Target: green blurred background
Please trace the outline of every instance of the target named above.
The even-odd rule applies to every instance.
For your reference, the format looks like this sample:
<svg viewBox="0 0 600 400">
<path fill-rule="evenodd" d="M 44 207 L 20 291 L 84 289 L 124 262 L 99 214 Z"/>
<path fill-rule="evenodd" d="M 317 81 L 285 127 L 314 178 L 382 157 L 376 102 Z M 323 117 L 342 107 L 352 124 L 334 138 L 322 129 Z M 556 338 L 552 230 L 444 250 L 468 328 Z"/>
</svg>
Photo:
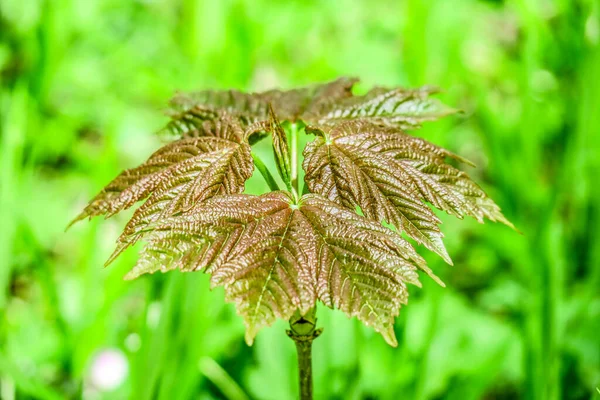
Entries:
<svg viewBox="0 0 600 400">
<path fill-rule="evenodd" d="M 207 275 L 170 273 L 127 282 L 120 279 L 135 262 L 136 251 L 129 251 L 108 269 L 101 268 L 129 214 L 77 225 L 65 234 L 64 229 L 89 198 L 120 171 L 144 160 L 161 142 L 153 134 L 167 119 L 159 112 L 176 89 L 231 88 L 253 90 L 300 85 L 348 75 L 362 77 L 364 86 L 435 84 L 445 89 L 441 99 L 466 111 L 464 115 L 429 124 L 417 133 L 476 162 L 478 168 L 469 170 L 524 234 L 520 235 L 503 226 L 443 218 L 447 247 L 455 263 L 454 268 L 427 254 L 431 266 L 448 284 L 445 290 L 426 280 L 423 289 L 411 288 L 411 300 L 396 322 L 399 348 L 391 348 L 372 331 L 338 313 L 320 308 L 319 321 L 326 331 L 314 344 L 316 399 L 600 399 L 600 313 L 600 4 L 593 0 L 292 1 L 184 0 L 0 0 L 0 398 L 5 399 L 294 399 L 297 392 L 295 350 L 282 322 L 260 332 L 253 348 L 243 342 L 243 325 L 231 305 L 224 304 L 222 289 L 210 292 Z M 247 187 L 252 193 L 267 190 L 260 177 L 253 177 Z"/>
</svg>

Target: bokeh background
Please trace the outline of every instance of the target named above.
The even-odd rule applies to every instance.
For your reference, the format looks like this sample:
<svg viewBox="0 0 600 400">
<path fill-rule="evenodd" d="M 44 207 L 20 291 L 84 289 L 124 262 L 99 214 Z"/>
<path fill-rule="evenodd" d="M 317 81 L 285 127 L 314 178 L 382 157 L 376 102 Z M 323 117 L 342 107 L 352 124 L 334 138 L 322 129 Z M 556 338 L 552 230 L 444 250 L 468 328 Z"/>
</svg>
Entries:
<svg viewBox="0 0 600 400">
<path fill-rule="evenodd" d="M 127 283 L 121 279 L 135 261 L 137 251 L 129 251 L 109 268 L 102 268 L 128 215 L 81 223 L 65 233 L 64 228 L 90 197 L 119 172 L 144 160 L 161 143 L 153 133 L 167 121 L 160 111 L 174 91 L 224 87 L 253 90 L 300 85 L 348 75 L 362 77 L 362 86 L 435 84 L 445 89 L 442 100 L 465 111 L 464 115 L 429 124 L 417 134 L 475 161 L 479 167 L 468 171 L 488 191 L 523 234 L 516 233 L 503 226 L 442 217 L 454 268 L 427 254 L 431 266 L 447 283 L 445 290 L 426 280 L 423 289 L 411 288 L 411 299 L 396 321 L 399 348 L 391 348 L 372 331 L 338 313 L 320 308 L 319 321 L 326 331 L 314 344 L 315 391 L 317 399 L 599 399 L 600 373 L 600 4 L 594 0 L 313 1 L 231 0 L 0 0 L 0 398 L 5 399 L 294 399 L 297 392 L 295 349 L 284 333 L 284 321 L 260 332 L 253 348 L 244 344 L 242 321 L 224 300 L 223 290 L 209 291 L 208 277 L 202 274 L 158 274 Z M 267 190 L 260 177 L 251 178 L 247 187 L 252 193 Z"/>
</svg>

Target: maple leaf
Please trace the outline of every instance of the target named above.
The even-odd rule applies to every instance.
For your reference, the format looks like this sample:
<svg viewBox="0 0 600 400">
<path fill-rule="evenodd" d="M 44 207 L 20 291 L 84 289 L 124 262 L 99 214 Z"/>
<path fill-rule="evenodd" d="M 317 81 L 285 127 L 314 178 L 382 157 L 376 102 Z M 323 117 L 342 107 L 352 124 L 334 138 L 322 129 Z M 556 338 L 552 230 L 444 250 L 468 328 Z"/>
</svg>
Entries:
<svg viewBox="0 0 600 400">
<path fill-rule="evenodd" d="M 215 121 L 205 124 L 204 136 L 185 138 L 168 144 L 156 152 L 143 164 L 135 168 L 122 172 L 97 195 L 93 198 L 83 211 L 72 223 L 87 217 L 102 215 L 109 217 L 145 198 L 150 197 L 135 213 L 125 231 L 131 231 L 141 224 L 165 215 L 190 208 L 196 203 L 218 194 L 243 192 L 245 181 L 252 175 L 253 165 L 250 146 L 246 139 L 252 132 L 243 130 L 235 120 L 225 115 Z"/>
<path fill-rule="evenodd" d="M 323 103 L 306 112 L 302 117 L 306 122 L 324 125 L 350 120 L 367 119 L 373 123 L 404 129 L 414 129 L 420 127 L 422 122 L 436 119 L 457 112 L 457 110 L 446 106 L 429 96 L 438 92 L 436 88 L 426 86 L 416 89 L 395 88 L 391 89 L 383 88 L 374 88 L 363 96 L 355 96 L 343 98 L 333 102 Z"/>
<path fill-rule="evenodd" d="M 167 113 L 172 119 L 165 129 L 176 135 L 180 135 L 201 128 L 203 122 L 215 118 L 224 112 L 239 120 L 242 126 L 247 126 L 269 120 L 269 107 L 273 108 L 278 116 L 284 120 L 294 121 L 304 114 L 310 114 L 320 108 L 352 95 L 351 91 L 353 84 L 358 80 L 353 78 L 341 78 L 334 81 L 286 91 L 278 90 L 273 90 L 257 93 L 245 93 L 234 90 L 222 91 L 204 91 L 188 93 L 179 93 L 171 101 L 171 106 Z"/>
<path fill-rule="evenodd" d="M 450 264 L 451 260 L 442 242 L 443 235 L 438 226 L 441 221 L 423 201 L 427 201 L 436 207 L 459 217 L 471 215 L 481 222 L 484 217 L 509 224 L 493 201 L 463 172 L 444 162 L 447 157 L 461 161 L 465 160 L 424 140 L 400 132 L 396 129 L 383 127 L 369 121 L 359 120 L 344 122 L 332 127 L 307 128 L 307 132 L 316 134 L 317 138 L 306 146 L 304 153 L 305 180 L 311 192 L 320 194 L 350 209 L 360 207 L 365 216 L 378 221 L 385 221 L 404 231 L 412 238 L 440 255 Z"/>
<path fill-rule="evenodd" d="M 210 273 L 212 285 L 224 285 L 228 301 L 234 302 L 247 327 L 247 340 L 250 344 L 258 329 L 271 324 L 278 318 L 289 319 L 296 310 L 307 312 L 319 300 L 330 308 L 340 309 L 348 315 L 356 317 L 382 334 L 388 343 L 396 345 L 393 329 L 394 318 L 407 299 L 406 283 L 419 284 L 416 271 L 420 269 L 434 276 L 410 244 L 398 235 L 391 235 L 388 229 L 319 195 L 305 195 L 296 204 L 291 193 L 279 191 L 257 196 L 240 194 L 215 197 L 180 215 L 158 221 L 143 238 L 148 242 L 137 264 L 127 277 L 131 279 L 145 273 L 178 269 L 186 271 L 203 270 Z"/>
</svg>

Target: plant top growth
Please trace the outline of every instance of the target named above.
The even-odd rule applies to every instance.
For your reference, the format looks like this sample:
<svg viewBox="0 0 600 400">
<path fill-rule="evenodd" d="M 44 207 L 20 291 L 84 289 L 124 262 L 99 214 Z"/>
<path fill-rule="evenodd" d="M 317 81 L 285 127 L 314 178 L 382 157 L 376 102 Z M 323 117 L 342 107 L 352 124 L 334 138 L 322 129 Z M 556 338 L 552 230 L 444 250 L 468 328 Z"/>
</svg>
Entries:
<svg viewBox="0 0 600 400">
<path fill-rule="evenodd" d="M 470 162 L 461 157 L 409 133 L 425 122 L 456 112 L 430 97 L 436 89 L 374 88 L 361 97 L 351 93 L 356 79 L 342 78 L 332 82 L 286 91 L 277 90 L 248 94 L 236 91 L 204 91 L 178 94 L 172 99 L 168 114 L 171 120 L 163 130 L 177 138 L 154 153 L 143 165 L 122 172 L 100 192 L 74 221 L 100 215 L 109 217 L 145 199 L 125 227 L 109 263 L 125 249 L 141 239 L 146 243 L 127 279 L 158 271 L 203 271 L 211 275 L 212 286 L 224 285 L 227 300 L 234 303 L 246 326 L 246 340 L 250 345 L 258 331 L 279 318 L 293 321 L 290 336 L 316 338 L 314 311 L 318 302 L 356 318 L 380 333 L 390 345 L 396 345 L 393 325 L 400 308 L 408 299 L 407 283 L 419 286 L 419 270 L 443 285 L 402 233 L 452 263 L 443 243 L 439 219 L 430 206 L 460 218 L 470 216 L 481 222 L 487 219 L 511 226 L 496 204 L 456 164 Z M 252 144 L 271 139 L 278 173 L 286 187 L 279 188 L 271 172 L 252 151 Z M 257 167 L 272 191 L 259 195 L 244 194 L 244 184 Z M 304 186 L 298 183 L 299 158 L 298 135 L 315 135 L 303 150 Z"/>
</svg>

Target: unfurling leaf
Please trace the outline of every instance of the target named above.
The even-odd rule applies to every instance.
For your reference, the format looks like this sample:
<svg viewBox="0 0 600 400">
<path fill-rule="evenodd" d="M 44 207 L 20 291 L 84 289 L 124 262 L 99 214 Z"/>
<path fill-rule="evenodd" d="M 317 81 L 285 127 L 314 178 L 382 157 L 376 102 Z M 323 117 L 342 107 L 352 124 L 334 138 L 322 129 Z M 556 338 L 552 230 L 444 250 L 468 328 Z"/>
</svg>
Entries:
<svg viewBox="0 0 600 400">
<path fill-rule="evenodd" d="M 287 141 L 286 133 L 281 126 L 272 108 L 269 106 L 270 129 L 272 136 L 273 147 L 277 169 L 282 179 L 291 193 L 292 189 L 291 162 L 289 147 Z"/>
<path fill-rule="evenodd" d="M 235 302 L 238 312 L 244 317 L 247 328 L 247 339 L 250 343 L 258 329 L 271 324 L 278 318 L 289 319 L 296 309 L 306 313 L 319 300 L 329 307 L 340 309 L 348 315 L 356 317 L 382 334 L 391 345 L 396 343 L 393 331 L 394 318 L 407 299 L 406 283 L 418 284 L 417 268 L 432 273 L 409 243 L 397 235 L 390 235 L 388 229 L 318 195 L 304 195 L 296 205 L 289 192 L 272 192 L 261 196 L 233 195 L 215 197 L 180 215 L 158 221 L 144 239 L 148 242 L 137 265 L 127 277 L 133 278 L 142 273 L 173 269 L 190 270 L 204 270 L 210 273 L 213 285 L 225 285 L 227 300 Z"/>
<path fill-rule="evenodd" d="M 424 140 L 363 120 L 342 123 L 334 127 L 307 128 L 308 132 L 317 133 L 317 138 L 306 146 L 304 153 L 305 180 L 311 192 L 321 194 L 337 203 L 352 209 L 360 207 L 366 216 L 377 221 L 385 221 L 406 232 L 409 236 L 437 253 L 450 263 L 450 258 L 442 242 L 442 234 L 438 226 L 440 220 L 423 201 L 428 202 L 438 208 L 461 218 L 465 215 L 473 216 L 480 222 L 486 217 L 494 221 L 498 220 L 509 224 L 493 201 L 463 172 L 445 163 L 446 157 L 465 160 Z"/>
</svg>

